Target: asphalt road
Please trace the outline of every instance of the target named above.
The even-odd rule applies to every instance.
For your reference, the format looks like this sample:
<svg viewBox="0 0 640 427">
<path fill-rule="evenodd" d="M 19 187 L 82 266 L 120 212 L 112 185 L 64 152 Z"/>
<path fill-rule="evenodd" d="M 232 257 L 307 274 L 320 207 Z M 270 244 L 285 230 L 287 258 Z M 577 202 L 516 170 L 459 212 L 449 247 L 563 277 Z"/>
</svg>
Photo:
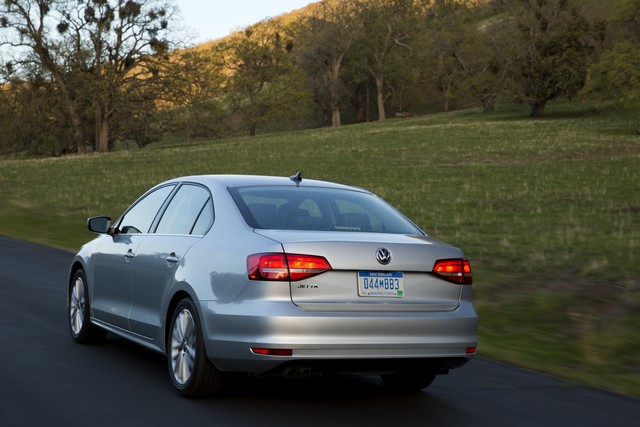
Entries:
<svg viewBox="0 0 640 427">
<path fill-rule="evenodd" d="M 640 426 L 640 401 L 480 358 L 447 376 L 439 377 L 430 388 L 418 394 L 401 394 L 389 392 L 376 377 L 326 378 L 294 381 L 290 380 L 238 378 L 227 397 L 191 400 L 174 395 L 167 375 L 163 356 L 136 347 L 118 338 L 110 337 L 104 344 L 93 346 L 77 345 L 70 338 L 66 325 L 65 282 L 71 253 L 0 237 L 0 427 L 17 426 L 170 426 L 174 425 L 239 426 L 376 426 L 391 427 L 414 426 Z"/>
</svg>

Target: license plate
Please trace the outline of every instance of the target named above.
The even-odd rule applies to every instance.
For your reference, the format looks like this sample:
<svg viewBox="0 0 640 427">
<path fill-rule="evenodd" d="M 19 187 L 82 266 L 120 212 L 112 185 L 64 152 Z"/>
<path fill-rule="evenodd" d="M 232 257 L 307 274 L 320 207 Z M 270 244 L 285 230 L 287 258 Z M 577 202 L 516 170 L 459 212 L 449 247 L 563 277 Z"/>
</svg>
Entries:
<svg viewBox="0 0 640 427">
<path fill-rule="evenodd" d="M 402 272 L 358 272 L 358 295 L 362 297 L 391 297 L 400 298 L 404 296 L 404 284 L 403 282 L 404 276 Z"/>
</svg>

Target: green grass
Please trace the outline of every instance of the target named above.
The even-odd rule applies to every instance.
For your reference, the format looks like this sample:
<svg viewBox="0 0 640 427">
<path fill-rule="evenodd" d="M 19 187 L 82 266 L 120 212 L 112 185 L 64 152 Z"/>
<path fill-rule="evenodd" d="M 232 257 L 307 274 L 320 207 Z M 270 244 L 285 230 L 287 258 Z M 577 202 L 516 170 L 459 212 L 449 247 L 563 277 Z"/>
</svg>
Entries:
<svg viewBox="0 0 640 427">
<path fill-rule="evenodd" d="M 480 315 L 480 354 L 640 397 L 640 224 L 640 161 L 639 110 L 594 109 L 591 105 L 558 105 L 549 109 L 545 119 L 531 120 L 526 109 L 507 109 L 486 115 L 468 111 L 328 129 L 322 129 L 183 145 L 175 143 L 102 155 L 31 160 L 0 160 L 0 234 L 73 250 L 91 237 L 84 224 L 88 216 L 102 214 L 117 217 L 134 199 L 156 182 L 181 175 L 217 173 L 261 174 L 288 176 L 301 169 L 304 177 L 331 180 L 369 188 L 391 202 L 433 236 L 462 247 L 473 264 L 475 301 Z"/>
</svg>

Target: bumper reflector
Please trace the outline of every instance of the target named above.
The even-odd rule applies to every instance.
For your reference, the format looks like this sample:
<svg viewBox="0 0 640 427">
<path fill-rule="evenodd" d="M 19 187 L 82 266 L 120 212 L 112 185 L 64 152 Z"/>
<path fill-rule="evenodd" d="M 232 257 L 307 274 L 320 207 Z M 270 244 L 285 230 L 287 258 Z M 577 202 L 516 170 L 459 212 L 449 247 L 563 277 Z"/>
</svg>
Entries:
<svg viewBox="0 0 640 427">
<path fill-rule="evenodd" d="M 255 354 L 263 355 L 278 356 L 292 356 L 293 352 L 292 349 L 279 349 L 257 348 L 251 348 L 251 351 Z"/>
</svg>

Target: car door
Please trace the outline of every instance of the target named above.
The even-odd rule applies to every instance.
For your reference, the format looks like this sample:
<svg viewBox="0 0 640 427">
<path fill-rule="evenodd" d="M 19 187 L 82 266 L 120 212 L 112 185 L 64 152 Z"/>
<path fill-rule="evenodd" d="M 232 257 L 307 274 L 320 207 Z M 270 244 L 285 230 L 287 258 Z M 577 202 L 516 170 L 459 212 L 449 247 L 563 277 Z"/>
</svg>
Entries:
<svg viewBox="0 0 640 427">
<path fill-rule="evenodd" d="M 175 279 L 176 271 L 185 263 L 184 258 L 189 249 L 207 232 L 213 222 L 213 207 L 209 191 L 204 187 L 193 184 L 182 184 L 167 206 L 158 222 L 154 233 L 148 234 L 138 247 L 137 254 L 132 263 L 132 288 L 131 293 L 132 303 L 129 322 L 132 331 L 147 338 L 155 338 L 160 330 L 163 321 L 164 305 L 168 298 L 168 292 Z"/>
<path fill-rule="evenodd" d="M 104 237 L 94 257 L 92 276 L 93 277 L 92 308 L 93 317 L 109 324 L 125 329 L 129 329 L 128 319 L 131 308 L 131 289 L 132 263 L 136 256 L 141 243 L 146 237 L 159 211 L 176 185 L 167 185 L 154 190 L 145 195 L 129 208 L 116 224 L 117 231 L 113 235 Z"/>
</svg>

